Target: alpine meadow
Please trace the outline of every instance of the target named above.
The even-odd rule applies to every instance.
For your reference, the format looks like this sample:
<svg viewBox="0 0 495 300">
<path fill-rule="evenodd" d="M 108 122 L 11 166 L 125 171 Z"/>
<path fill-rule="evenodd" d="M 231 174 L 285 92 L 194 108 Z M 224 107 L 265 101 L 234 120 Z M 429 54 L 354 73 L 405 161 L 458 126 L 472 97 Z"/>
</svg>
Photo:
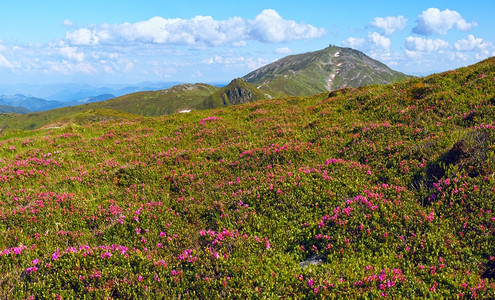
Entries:
<svg viewBox="0 0 495 300">
<path fill-rule="evenodd" d="M 452 9 L 428 7 L 429 1 L 419 0 L 412 3 L 318 1 L 304 4 L 290 0 L 266 9 L 266 2 L 256 0 L 232 4 L 192 0 L 189 4 L 166 1 L 105 1 L 65 2 L 49 10 L 40 1 L 22 0 L 0 5 L 0 34 L 0 299 L 495 299 L 495 37 L 491 43 L 493 3 L 463 5 L 439 0 Z"/>
<path fill-rule="evenodd" d="M 1 135 L 1 221 L 0 263 L 2 297 L 11 298 L 172 298 L 374 298 L 378 297 L 411 298 L 492 298 L 495 286 L 495 157 L 495 62 L 493 58 L 468 67 L 391 84 L 342 89 L 312 96 L 269 99 L 217 109 L 155 117 L 148 117 L 92 111 L 95 118 L 57 128 L 30 131 L 10 130 Z"/>
</svg>

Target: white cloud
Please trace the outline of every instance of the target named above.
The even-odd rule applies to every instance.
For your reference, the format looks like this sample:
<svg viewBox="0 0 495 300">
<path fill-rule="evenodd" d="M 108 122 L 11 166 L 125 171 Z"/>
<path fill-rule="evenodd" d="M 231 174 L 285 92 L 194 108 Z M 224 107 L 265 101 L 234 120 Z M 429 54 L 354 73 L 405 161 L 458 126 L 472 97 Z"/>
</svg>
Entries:
<svg viewBox="0 0 495 300">
<path fill-rule="evenodd" d="M 246 20 L 240 17 L 235 17 L 225 20 L 216 20 L 209 16 L 197 16 L 191 19 L 167 19 L 160 17 L 154 17 L 148 20 L 132 24 L 128 23 L 111 25 L 107 24 L 93 25 L 75 30 L 66 34 L 67 41 L 74 45 L 123 44 L 140 42 L 144 43 L 201 46 L 215 46 L 222 45 L 245 46 L 247 40 L 254 40 L 269 43 L 277 43 L 295 40 L 319 38 L 326 34 L 326 30 L 322 28 L 317 28 L 311 25 L 283 19 L 275 10 L 268 9 L 263 11 L 253 20 Z"/>
<path fill-rule="evenodd" d="M 11 63 L 1 54 L 0 55 L 0 67 L 12 68 L 13 67 Z"/>
<path fill-rule="evenodd" d="M 246 58 L 242 56 L 238 56 L 226 55 L 225 56 L 215 55 L 216 56 L 203 60 L 203 63 L 209 65 L 215 64 L 226 65 L 233 65 L 238 67 L 245 68 L 252 70 L 259 68 L 269 63 L 269 60 L 262 58 L 256 58 L 250 57 Z"/>
<path fill-rule="evenodd" d="M 248 20 L 247 22 L 251 39 L 269 43 L 285 42 L 294 40 L 320 38 L 328 32 L 325 29 L 321 28 L 320 29 L 313 26 L 302 23 L 297 23 L 291 20 L 285 20 L 274 10 L 270 9 L 266 9 L 253 20 Z"/>
<path fill-rule="evenodd" d="M 371 23 L 372 26 L 379 29 L 383 30 L 384 34 L 386 35 L 390 35 L 394 33 L 395 31 L 399 31 L 404 29 L 407 23 L 408 19 L 401 15 L 402 16 L 394 17 L 389 16 L 384 18 L 380 17 L 376 17 Z"/>
<path fill-rule="evenodd" d="M 420 14 L 416 21 L 418 25 L 411 30 L 417 34 L 428 36 L 432 35 L 434 33 L 445 35 L 449 29 L 455 26 L 460 30 L 466 32 L 471 30 L 478 25 L 475 21 L 469 23 L 456 11 L 452 11 L 448 9 L 441 11 L 436 8 L 430 8 Z"/>
<path fill-rule="evenodd" d="M 446 41 L 441 39 L 425 39 L 418 37 L 414 37 L 410 36 L 406 38 L 405 45 L 407 50 L 417 52 L 436 52 L 441 50 L 450 48 L 450 44 Z"/>
<path fill-rule="evenodd" d="M 75 60 L 79 62 L 82 62 L 85 58 L 85 57 L 84 53 L 80 52 L 77 52 L 77 48 L 68 46 L 66 46 L 61 48 L 60 49 L 60 54 L 64 57 L 68 59 Z"/>
<path fill-rule="evenodd" d="M 380 33 L 374 32 L 373 33 L 369 33 L 368 36 L 369 41 L 373 43 L 375 45 L 384 50 L 389 50 L 391 46 L 391 41 L 389 38 L 379 34 Z"/>
<path fill-rule="evenodd" d="M 489 41 L 484 40 L 481 38 L 476 38 L 472 35 L 469 35 L 467 39 L 462 39 L 457 41 L 454 45 L 455 49 L 459 50 L 460 51 L 470 51 L 483 52 L 488 53 L 494 49 L 494 45 Z"/>
<path fill-rule="evenodd" d="M 97 73 L 96 68 L 91 64 L 86 62 L 82 62 L 72 63 L 68 61 L 62 60 L 63 61 L 55 62 L 51 61 L 46 63 L 46 67 L 44 72 L 47 74 L 56 73 L 67 75 L 70 75 L 76 73 L 93 74 Z"/>
<path fill-rule="evenodd" d="M 381 52 L 386 51 L 384 52 L 389 52 L 391 45 L 391 40 L 387 37 L 380 34 L 376 32 L 369 32 L 367 38 L 357 38 L 351 37 L 341 43 L 345 46 L 367 52 L 377 51 Z"/>
<path fill-rule="evenodd" d="M 277 48 L 275 51 L 276 54 L 291 54 L 292 52 L 293 51 L 289 48 L 287 47 L 283 47 L 281 48 Z"/>
<path fill-rule="evenodd" d="M 101 30 L 85 28 L 81 28 L 73 32 L 69 32 L 66 34 L 66 38 L 71 44 L 76 45 L 96 45 L 103 41 L 108 40 L 109 36 L 108 32 Z"/>
<path fill-rule="evenodd" d="M 76 24 L 72 21 L 67 19 L 63 21 L 62 24 L 64 27 L 69 28 L 76 26 L 74 25 Z"/>
<path fill-rule="evenodd" d="M 365 39 L 363 38 L 359 38 L 349 37 L 348 39 L 342 42 L 344 46 L 346 46 L 355 49 L 362 49 L 365 43 Z"/>
</svg>

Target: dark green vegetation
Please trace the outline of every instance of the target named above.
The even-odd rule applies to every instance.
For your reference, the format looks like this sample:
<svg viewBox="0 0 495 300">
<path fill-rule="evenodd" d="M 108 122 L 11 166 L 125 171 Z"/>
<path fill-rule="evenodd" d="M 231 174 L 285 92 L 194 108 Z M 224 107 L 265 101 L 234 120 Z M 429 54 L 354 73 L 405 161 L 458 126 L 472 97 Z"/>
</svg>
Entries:
<svg viewBox="0 0 495 300">
<path fill-rule="evenodd" d="M 1 297 L 10 298 L 162 298 L 309 298 L 419 298 L 494 298 L 495 282 L 495 58 L 470 67 L 392 85 L 344 89 L 313 96 L 265 100 L 218 109 L 148 118 L 119 114 L 82 125 L 69 125 L 58 129 L 3 132 L 0 141 L 0 279 Z"/>
<path fill-rule="evenodd" d="M 396 71 L 356 50 L 331 46 L 322 50 L 301 54 L 288 56 L 252 72 L 242 78 L 248 82 L 264 90 L 296 96 L 306 96 L 347 87 L 359 87 L 372 84 L 387 84 L 407 79 L 409 76 Z"/>
</svg>

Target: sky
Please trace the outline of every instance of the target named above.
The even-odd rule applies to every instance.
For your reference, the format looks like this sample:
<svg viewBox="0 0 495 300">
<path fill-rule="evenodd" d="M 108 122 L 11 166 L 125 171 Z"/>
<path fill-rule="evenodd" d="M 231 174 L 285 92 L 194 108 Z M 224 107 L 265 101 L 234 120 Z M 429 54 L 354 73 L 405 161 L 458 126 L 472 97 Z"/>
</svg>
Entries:
<svg viewBox="0 0 495 300">
<path fill-rule="evenodd" d="M 472 64 L 495 55 L 495 0 L 467 1 L 441 1 L 427 0 L 405 1 L 332 1 L 300 1 L 286 0 L 282 1 L 252 0 L 248 1 L 160 0 L 87 0 L 83 1 L 33 0 L 5 0 L 0 3 L 0 84 L 30 83 L 35 84 L 60 83 L 84 83 L 102 86 L 106 84 L 171 81 L 176 82 L 228 82 L 234 78 L 241 77 L 253 70 L 288 55 L 320 50 L 331 44 L 359 50 L 396 70 L 412 75 L 423 76 Z"/>
</svg>

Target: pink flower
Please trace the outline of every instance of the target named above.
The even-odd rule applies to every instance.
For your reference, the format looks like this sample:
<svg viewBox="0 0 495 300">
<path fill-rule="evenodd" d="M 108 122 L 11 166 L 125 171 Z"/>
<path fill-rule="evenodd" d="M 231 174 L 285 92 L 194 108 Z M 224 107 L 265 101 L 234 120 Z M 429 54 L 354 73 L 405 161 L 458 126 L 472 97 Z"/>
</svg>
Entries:
<svg viewBox="0 0 495 300">
<path fill-rule="evenodd" d="M 311 279 L 308 280 L 308 285 L 309 287 L 313 287 L 314 283 L 315 282 Z"/>
<path fill-rule="evenodd" d="M 34 259 L 31 263 L 34 265 L 38 264 L 39 263 L 39 259 Z"/>
<path fill-rule="evenodd" d="M 270 242 L 267 240 L 265 242 L 265 246 L 267 250 L 271 248 Z"/>
<path fill-rule="evenodd" d="M 52 260 L 57 260 L 60 256 L 60 251 L 61 250 L 57 249 L 56 250 L 52 255 Z"/>
</svg>

